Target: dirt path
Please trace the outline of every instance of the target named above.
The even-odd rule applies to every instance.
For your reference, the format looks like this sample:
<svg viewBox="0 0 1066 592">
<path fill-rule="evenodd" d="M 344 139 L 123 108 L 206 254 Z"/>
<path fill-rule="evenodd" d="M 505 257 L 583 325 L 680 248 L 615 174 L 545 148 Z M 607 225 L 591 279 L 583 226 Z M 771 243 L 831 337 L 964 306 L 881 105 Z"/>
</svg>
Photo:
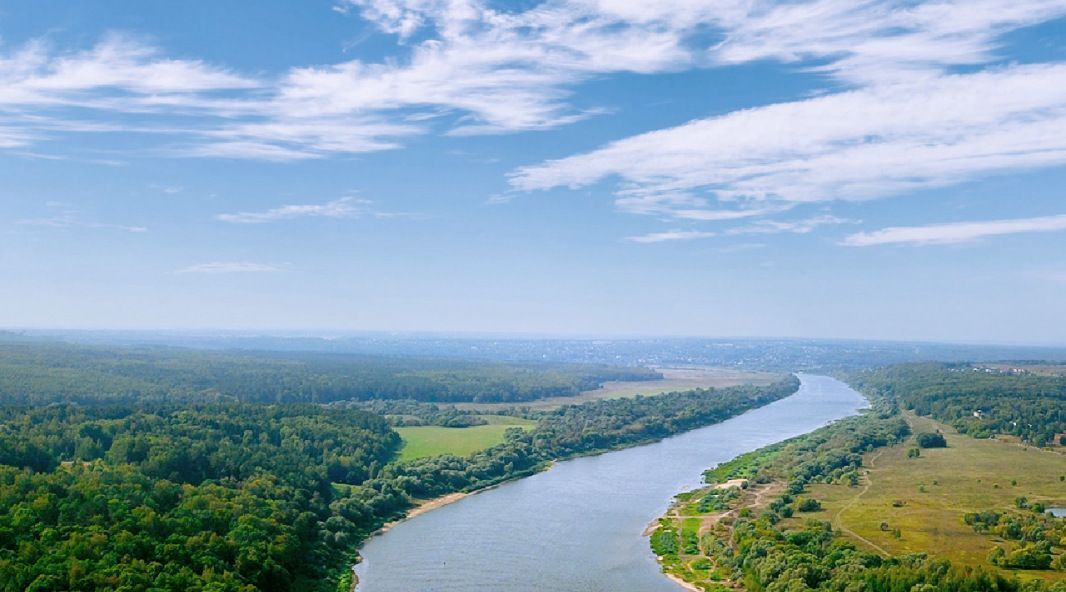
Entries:
<svg viewBox="0 0 1066 592">
<path fill-rule="evenodd" d="M 850 536 L 863 542 L 883 555 L 888 556 L 892 555 L 887 550 L 845 526 L 841 517 L 842 513 L 854 506 L 866 493 L 872 484 L 872 475 L 871 471 L 866 471 L 866 482 L 861 491 L 846 504 L 838 510 L 831 521 L 838 530 L 847 534 Z M 873 469 L 876 461 L 883 453 L 885 449 L 881 449 L 873 456 L 869 460 L 868 468 Z"/>
</svg>

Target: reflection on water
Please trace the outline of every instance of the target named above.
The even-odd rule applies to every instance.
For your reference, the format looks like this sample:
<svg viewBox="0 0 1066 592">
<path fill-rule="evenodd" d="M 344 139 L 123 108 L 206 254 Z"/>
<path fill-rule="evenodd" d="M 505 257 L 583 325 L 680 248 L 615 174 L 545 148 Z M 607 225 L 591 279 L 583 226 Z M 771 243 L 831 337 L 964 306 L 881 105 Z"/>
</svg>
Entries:
<svg viewBox="0 0 1066 592">
<path fill-rule="evenodd" d="M 744 452 L 812 430 L 832 420 L 853 414 L 866 403 L 860 395 L 837 380 L 822 376 L 800 375 L 803 384 L 797 394 L 728 421 L 682 434 L 654 444 L 559 463 L 550 470 L 462 500 L 412 519 L 369 541 L 361 551 L 364 561 L 358 566 L 359 592 L 470 592 L 474 591 L 559 592 L 676 592 L 681 588 L 662 576 L 642 532 L 646 524 L 663 513 L 675 493 L 700 485 L 703 470 Z"/>
</svg>

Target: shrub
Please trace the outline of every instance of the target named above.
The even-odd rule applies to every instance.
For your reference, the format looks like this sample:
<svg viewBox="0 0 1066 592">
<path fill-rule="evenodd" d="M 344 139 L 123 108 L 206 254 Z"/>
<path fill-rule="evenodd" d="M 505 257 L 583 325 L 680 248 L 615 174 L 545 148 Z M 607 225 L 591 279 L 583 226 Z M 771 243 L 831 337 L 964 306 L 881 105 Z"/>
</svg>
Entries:
<svg viewBox="0 0 1066 592">
<path fill-rule="evenodd" d="M 916 436 L 916 442 L 920 448 L 943 448 L 947 446 L 946 440 L 942 434 L 938 433 L 930 433 L 921 433 Z"/>
</svg>

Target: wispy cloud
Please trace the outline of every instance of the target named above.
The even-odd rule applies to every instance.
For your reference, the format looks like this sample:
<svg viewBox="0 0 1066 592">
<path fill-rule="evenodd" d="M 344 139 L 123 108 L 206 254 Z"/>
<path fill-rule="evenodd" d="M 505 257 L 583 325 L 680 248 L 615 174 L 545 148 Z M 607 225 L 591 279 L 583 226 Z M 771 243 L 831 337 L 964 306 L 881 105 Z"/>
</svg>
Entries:
<svg viewBox="0 0 1066 592">
<path fill-rule="evenodd" d="M 93 229 L 118 230 L 133 233 L 144 233 L 148 231 L 147 227 L 97 222 L 79 218 L 75 211 L 67 211 L 56 215 L 38 218 L 24 219 L 15 222 L 20 225 L 62 229 Z"/>
<path fill-rule="evenodd" d="M 285 162 L 400 148 L 409 137 L 441 130 L 450 134 L 497 133 L 556 128 L 606 111 L 574 100 L 579 85 L 599 77 L 623 73 L 648 74 L 718 67 L 769 59 L 824 71 L 858 87 L 889 82 L 917 84 L 957 66 L 977 66 L 996 59 L 997 44 L 1003 33 L 1066 14 L 1063 0 L 935 0 L 813 0 L 789 2 L 762 0 L 672 0 L 664 2 L 546 0 L 524 8 L 498 8 L 488 0 L 341 0 L 336 7 L 396 38 L 395 51 L 379 63 L 360 60 L 298 66 L 271 76 L 244 74 L 194 58 L 176 58 L 130 36 L 110 35 L 88 50 L 66 51 L 35 41 L 0 54 L 0 109 L 19 116 L 0 125 L 0 148 L 25 146 L 72 133 L 133 132 L 163 136 L 160 154 L 197 157 L 250 159 Z M 136 115 L 139 125 L 130 125 L 124 115 Z"/>
<path fill-rule="evenodd" d="M 371 201 L 347 197 L 321 204 L 302 204 L 286 205 L 260 212 L 244 212 L 216 215 L 216 219 L 225 222 L 244 224 L 257 224 L 289 219 L 310 217 L 341 218 L 357 217 L 365 212 Z"/>
<path fill-rule="evenodd" d="M 192 265 L 175 271 L 176 274 L 232 274 L 255 273 L 269 273 L 282 271 L 282 268 L 275 265 L 242 261 L 228 262 L 223 262 L 219 261 Z"/>
<path fill-rule="evenodd" d="M 157 49 L 121 35 L 110 35 L 91 49 L 70 53 L 58 53 L 42 41 L 31 41 L 9 55 L 0 55 L 0 106 L 73 106 L 115 110 L 153 110 L 153 105 L 186 106 L 205 106 L 196 101 L 204 92 L 256 88 L 259 82 L 197 60 L 172 59 L 161 56 Z"/>
<path fill-rule="evenodd" d="M 903 227 L 890 227 L 875 231 L 858 233 L 847 236 L 843 241 L 843 245 L 860 247 L 891 244 L 936 245 L 964 243 L 986 237 L 1025 233 L 1050 232 L 1066 230 L 1066 215 L 1051 216 L 1017 219 L 1006 219 L 987 221 L 963 222 Z"/>
<path fill-rule="evenodd" d="M 671 230 L 667 231 L 627 237 L 627 241 L 645 244 L 673 241 L 694 240 L 716 236 L 714 232 L 694 231 Z"/>
<path fill-rule="evenodd" d="M 1051 283 L 1066 285 L 1066 270 L 1060 269 L 1044 269 L 1040 270 L 1034 270 L 1022 273 L 1025 277 Z"/>
<path fill-rule="evenodd" d="M 516 191 L 587 186 L 611 176 L 622 181 L 618 202 L 623 209 L 684 216 L 691 207 L 711 200 L 726 204 L 742 204 L 748 211 L 806 203 L 881 197 L 910 190 L 947 185 L 998 172 L 1066 164 L 1066 64 L 1041 64 L 882 86 L 730 113 L 624 139 L 587 153 L 515 169 L 509 178 Z"/>
<path fill-rule="evenodd" d="M 149 186 L 153 189 L 161 192 L 168 195 L 175 195 L 183 191 L 183 187 L 175 185 L 157 184 L 153 184 Z"/>
<path fill-rule="evenodd" d="M 750 225 L 731 229 L 725 233 L 730 235 L 749 234 L 776 234 L 780 233 L 807 234 L 822 226 L 857 223 L 857 221 L 830 215 L 821 215 L 803 219 L 787 221 L 777 220 L 760 220 Z"/>
<path fill-rule="evenodd" d="M 943 73 L 948 67 L 979 65 L 996 59 L 1000 36 L 1005 32 L 1066 15 L 1066 4 L 1060 0 L 1020 0 L 1012 3 L 999 0 L 942 0 L 922 2 L 902 0 L 815 0 L 806 2 L 751 2 L 743 17 L 727 21 L 725 39 L 711 50 L 712 59 L 718 63 L 728 64 L 770 59 L 788 63 L 820 62 L 819 66 L 801 66 L 811 70 L 826 72 L 847 82 L 860 85 L 926 78 Z"/>
</svg>

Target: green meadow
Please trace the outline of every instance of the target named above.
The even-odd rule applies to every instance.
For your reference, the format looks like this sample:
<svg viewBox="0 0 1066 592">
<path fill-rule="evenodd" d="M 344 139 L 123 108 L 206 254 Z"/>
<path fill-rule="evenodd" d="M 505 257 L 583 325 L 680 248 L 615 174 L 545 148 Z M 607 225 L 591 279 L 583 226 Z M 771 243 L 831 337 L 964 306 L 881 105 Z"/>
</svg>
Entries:
<svg viewBox="0 0 1066 592">
<path fill-rule="evenodd" d="M 507 429 L 514 427 L 525 429 L 530 429 L 535 425 L 535 421 L 503 416 L 485 416 L 490 424 L 461 428 L 455 428 L 432 426 L 400 427 L 396 429 L 404 442 L 399 454 L 399 460 L 410 460 L 447 454 L 465 456 L 504 442 L 504 435 Z"/>
</svg>

